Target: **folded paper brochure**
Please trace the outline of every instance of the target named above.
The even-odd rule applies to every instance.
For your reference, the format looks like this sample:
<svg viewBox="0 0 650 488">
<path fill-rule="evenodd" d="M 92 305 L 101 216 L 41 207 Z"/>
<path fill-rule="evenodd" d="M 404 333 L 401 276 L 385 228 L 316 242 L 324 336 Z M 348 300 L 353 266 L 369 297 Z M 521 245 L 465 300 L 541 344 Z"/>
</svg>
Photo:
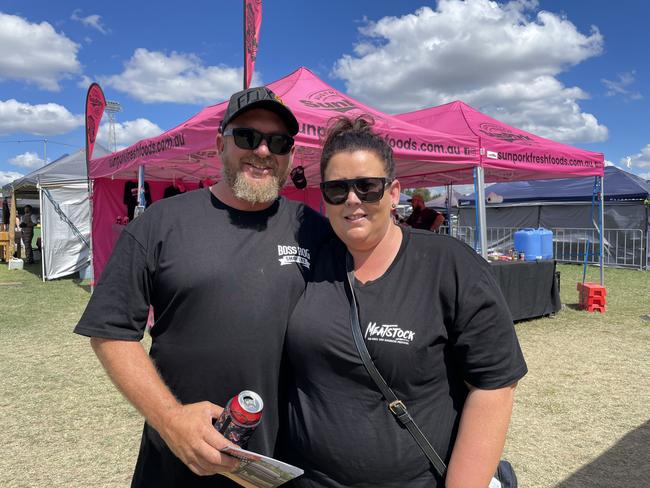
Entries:
<svg viewBox="0 0 650 488">
<path fill-rule="evenodd" d="M 274 488 L 303 474 L 303 470 L 291 465 L 253 452 L 230 446 L 228 446 L 221 451 L 241 460 L 239 468 L 230 473 L 224 473 L 224 475 L 241 485 L 248 488 Z"/>
</svg>

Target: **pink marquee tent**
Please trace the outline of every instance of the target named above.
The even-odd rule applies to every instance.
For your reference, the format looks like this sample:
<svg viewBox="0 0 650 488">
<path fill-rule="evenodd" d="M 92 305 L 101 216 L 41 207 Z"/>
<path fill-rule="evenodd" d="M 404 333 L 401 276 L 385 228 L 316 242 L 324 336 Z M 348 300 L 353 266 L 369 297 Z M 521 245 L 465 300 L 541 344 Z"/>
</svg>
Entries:
<svg viewBox="0 0 650 488">
<path fill-rule="evenodd" d="M 455 135 L 474 136 L 478 138 L 479 165 L 476 169 L 477 205 L 476 209 L 479 222 L 480 249 L 483 256 L 487 257 L 487 244 L 485 210 L 485 182 L 562 178 L 578 176 L 594 176 L 599 178 L 600 186 L 600 230 L 604 228 L 604 204 L 603 193 L 604 155 L 576 148 L 547 139 L 535 135 L 507 125 L 482 113 L 461 101 L 456 101 L 443 105 L 398 115 L 395 117 L 420 126 L 435 130 L 443 130 Z M 601 286 L 604 282 L 603 273 L 603 242 L 601 233 L 600 249 L 601 265 Z"/>
<path fill-rule="evenodd" d="M 413 112 L 396 115 L 399 119 L 430 129 L 439 130 L 459 136 L 473 136 L 478 138 L 480 166 L 484 168 L 486 182 L 501 181 L 563 178 L 579 176 L 604 176 L 604 155 L 573 147 L 540 137 L 505 124 L 482 113 L 461 101 L 455 101 L 450 103 Z"/>
<path fill-rule="evenodd" d="M 298 190 L 288 184 L 284 193 L 290 198 L 302 200 L 318 209 L 320 205 L 320 195 L 316 188 L 320 182 L 319 169 L 320 144 L 329 120 L 333 117 L 341 115 L 352 117 L 362 114 L 370 114 L 375 120 L 375 129 L 384 136 L 394 150 L 398 177 L 404 187 L 427 186 L 471 182 L 473 168 L 479 164 L 478 139 L 475 135 L 452 135 L 415 125 L 373 109 L 345 95 L 323 82 L 309 70 L 303 67 L 285 77 L 268 85 L 296 114 L 300 127 L 296 140 L 297 148 L 293 166 L 304 165 L 308 186 L 307 190 Z M 125 181 L 137 180 L 139 168 L 143 166 L 153 202 L 159 199 L 170 182 L 181 179 L 188 190 L 196 188 L 198 182 L 205 178 L 218 179 L 221 164 L 215 149 L 215 136 L 228 102 L 224 102 L 206 108 L 182 124 L 156 137 L 140 141 L 121 151 L 91 161 L 89 174 L 93 182 L 93 227 L 92 231 L 94 276 L 98 279 L 122 227 L 115 218 L 124 214 Z"/>
<path fill-rule="evenodd" d="M 392 116 L 373 109 L 343 94 L 322 81 L 309 70 L 301 67 L 289 75 L 268 85 L 296 114 L 301 128 L 296 139 L 297 149 L 293 166 L 304 165 L 308 186 L 307 190 L 298 190 L 289 185 L 283 191 L 288 197 L 301 200 L 318 209 L 321 196 L 316 189 L 320 181 L 318 165 L 320 154 L 320 142 L 330 118 L 341 115 L 354 117 L 363 113 L 372 115 L 376 122 L 375 129 L 384 136 L 395 151 L 397 175 L 404 187 L 431 186 L 474 182 L 474 168 L 484 171 L 486 181 L 496 181 L 595 175 L 603 175 L 604 159 L 602 154 L 582 150 L 548 140 L 506 125 L 481 113 L 460 101 L 415 112 Z M 172 181 L 182 179 L 188 190 L 196 188 L 199 181 L 207 177 L 217 180 L 220 170 L 220 162 L 214 146 L 215 135 L 228 102 L 224 102 L 206 108 L 182 124 L 156 137 L 140 141 L 125 149 L 90 162 L 90 177 L 93 181 L 93 254 L 95 277 L 99 277 L 108 258 L 120 229 L 115 224 L 115 217 L 124 214 L 123 189 L 125 181 L 137 179 L 138 169 L 143 166 L 154 202 L 161 197 L 165 187 Z"/>
</svg>

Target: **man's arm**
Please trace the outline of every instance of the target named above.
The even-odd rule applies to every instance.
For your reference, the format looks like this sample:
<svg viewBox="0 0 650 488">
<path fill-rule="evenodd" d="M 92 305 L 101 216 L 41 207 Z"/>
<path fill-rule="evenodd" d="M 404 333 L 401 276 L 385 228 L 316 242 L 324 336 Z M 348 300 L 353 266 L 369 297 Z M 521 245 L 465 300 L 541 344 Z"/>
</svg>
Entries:
<svg viewBox="0 0 650 488">
<path fill-rule="evenodd" d="M 195 473 L 199 475 L 209 475 L 221 472 L 230 471 L 238 466 L 238 461 L 228 455 L 222 454 L 219 450 L 231 443 L 221 436 L 212 425 L 212 421 L 222 413 L 222 408 L 207 401 L 191 404 L 183 405 L 175 398 L 158 373 L 152 361 L 139 342 L 107 339 L 93 337 L 90 341 L 94 351 L 113 382 L 129 401 L 134 405 L 147 421 L 161 436 L 173 453 Z"/>
<path fill-rule="evenodd" d="M 432 224 L 430 228 L 431 231 L 437 231 L 442 224 L 444 223 L 445 219 L 444 215 L 436 211 L 433 212 L 435 212 L 435 216 Z"/>
<path fill-rule="evenodd" d="M 493 390 L 484 390 L 468 385 L 470 390 L 463 408 L 458 435 L 453 450 L 446 477 L 446 488 L 486 488 L 494 474 L 502 453 L 509 424 L 513 405 L 515 384 L 509 386 Z"/>
</svg>

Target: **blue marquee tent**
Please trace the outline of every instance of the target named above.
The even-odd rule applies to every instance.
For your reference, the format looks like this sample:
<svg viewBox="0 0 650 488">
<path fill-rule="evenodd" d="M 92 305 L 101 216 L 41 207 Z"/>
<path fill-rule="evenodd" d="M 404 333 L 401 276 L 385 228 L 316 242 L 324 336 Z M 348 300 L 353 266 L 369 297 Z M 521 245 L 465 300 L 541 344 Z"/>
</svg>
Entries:
<svg viewBox="0 0 650 488">
<path fill-rule="evenodd" d="M 542 180 L 500 183 L 486 187 L 486 194 L 499 203 L 488 203 L 486 207 L 487 228 L 530 228 L 543 227 L 549 229 L 594 229 L 598 220 L 596 209 L 592 209 L 594 177 L 553 180 Z M 641 178 L 612 165 L 605 168 L 604 185 L 605 207 L 605 231 L 625 231 L 632 237 L 619 240 L 613 237 L 607 242 L 604 256 L 612 262 L 632 262 L 634 266 L 647 266 L 650 261 L 650 217 L 649 213 L 650 183 Z M 459 199 L 459 225 L 472 227 L 475 223 L 475 195 L 471 194 Z M 567 240 L 575 241 L 575 236 L 583 232 L 563 232 Z"/>
</svg>

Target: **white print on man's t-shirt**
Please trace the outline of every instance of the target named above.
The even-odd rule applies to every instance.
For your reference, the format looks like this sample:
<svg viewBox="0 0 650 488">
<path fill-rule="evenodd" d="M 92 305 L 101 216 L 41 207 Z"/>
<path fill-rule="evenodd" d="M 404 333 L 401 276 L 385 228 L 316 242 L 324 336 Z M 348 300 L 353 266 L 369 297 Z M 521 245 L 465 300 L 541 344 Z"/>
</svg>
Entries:
<svg viewBox="0 0 650 488">
<path fill-rule="evenodd" d="M 282 266 L 294 263 L 298 263 L 308 269 L 310 268 L 310 253 L 309 249 L 298 247 L 300 246 L 288 245 L 278 245 L 278 255 L 280 256 L 279 261 Z"/>
<path fill-rule="evenodd" d="M 365 332 L 365 339 L 372 341 L 388 342 L 408 345 L 413 341 L 415 334 L 413 331 L 401 329 L 397 324 L 383 324 L 379 327 L 376 322 L 369 322 L 368 326 Z"/>
</svg>

